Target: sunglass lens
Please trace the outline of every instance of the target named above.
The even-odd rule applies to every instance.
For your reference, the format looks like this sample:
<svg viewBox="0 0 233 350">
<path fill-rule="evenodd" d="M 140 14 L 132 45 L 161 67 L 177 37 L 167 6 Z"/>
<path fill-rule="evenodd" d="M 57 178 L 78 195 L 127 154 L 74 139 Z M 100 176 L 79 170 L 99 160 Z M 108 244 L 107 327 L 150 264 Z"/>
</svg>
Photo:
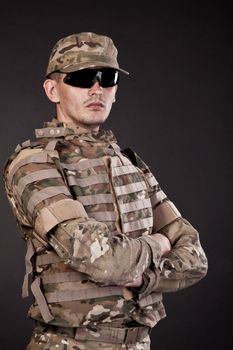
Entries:
<svg viewBox="0 0 233 350">
<path fill-rule="evenodd" d="M 119 72 L 113 69 L 103 69 L 102 72 L 100 84 L 103 87 L 111 87 L 117 84 L 119 80 Z"/>
<path fill-rule="evenodd" d="M 93 84 L 93 80 L 95 79 L 96 73 L 94 70 L 90 69 L 85 69 L 77 71 L 70 73 L 68 73 L 64 79 L 64 82 L 69 85 L 76 87 L 85 88 L 90 88 Z"/>
<path fill-rule="evenodd" d="M 69 73 L 67 73 L 63 80 L 64 82 L 65 83 L 74 87 L 87 88 L 88 88 L 92 87 L 96 80 L 98 80 L 100 85 L 101 86 L 105 88 L 107 87 L 111 87 L 117 84 L 119 80 L 119 72 L 113 69 L 109 68 L 105 68 L 105 69 L 98 70 L 94 69 L 85 69 Z"/>
</svg>

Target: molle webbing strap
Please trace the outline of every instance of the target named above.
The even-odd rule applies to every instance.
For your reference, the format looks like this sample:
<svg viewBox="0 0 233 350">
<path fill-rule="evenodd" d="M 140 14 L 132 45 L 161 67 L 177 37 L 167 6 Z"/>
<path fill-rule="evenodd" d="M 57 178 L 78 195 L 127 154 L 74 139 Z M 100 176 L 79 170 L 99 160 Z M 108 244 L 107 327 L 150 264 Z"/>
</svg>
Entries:
<svg viewBox="0 0 233 350">
<path fill-rule="evenodd" d="M 45 150 L 50 151 L 56 150 L 55 149 L 56 145 L 59 140 L 57 139 L 52 139 L 54 140 L 50 140 L 47 145 L 46 144 Z"/>
<path fill-rule="evenodd" d="M 137 173 L 138 171 L 136 167 L 131 164 L 128 165 L 118 166 L 112 168 L 112 172 L 113 176 L 119 176 L 127 174 Z"/>
<path fill-rule="evenodd" d="M 116 212 L 112 211 L 106 211 L 104 212 L 89 212 L 89 217 L 93 218 L 98 221 L 104 222 L 105 221 L 115 221 L 117 218 Z"/>
<path fill-rule="evenodd" d="M 33 232 L 33 236 L 34 236 L 32 239 L 32 243 L 35 250 L 37 252 L 46 246 L 47 242 L 43 241 L 45 240 L 40 241 L 38 240 L 39 236 L 37 234 L 35 239 L 35 232 Z"/>
<path fill-rule="evenodd" d="M 46 253 L 48 254 L 38 255 L 36 258 L 36 266 L 41 266 L 56 263 L 63 261 L 65 260 L 61 258 L 57 255 L 53 253 Z"/>
<path fill-rule="evenodd" d="M 35 252 L 31 239 L 28 239 L 27 242 L 27 249 L 25 259 L 25 264 L 26 272 L 24 278 L 22 289 L 22 297 L 24 298 L 28 296 L 29 294 L 28 289 L 29 275 L 32 273 L 33 269 L 33 268 L 31 260 Z"/>
<path fill-rule="evenodd" d="M 82 204 L 75 200 L 71 199 L 64 199 L 53 203 L 48 206 L 43 208 L 38 212 L 37 217 L 35 221 L 35 229 L 39 234 L 43 236 L 48 232 L 54 227 L 60 223 L 67 220 L 83 217 L 88 217 L 86 212 Z"/>
<path fill-rule="evenodd" d="M 153 207 L 155 207 L 158 203 L 163 201 L 163 200 L 167 198 L 166 194 L 161 190 L 158 190 L 160 191 L 154 193 L 151 198 L 151 202 Z"/>
<path fill-rule="evenodd" d="M 78 327 L 76 330 L 75 339 L 83 341 L 94 341 L 103 342 L 111 344 L 119 344 L 118 348 L 122 347 L 129 349 L 133 349 L 134 344 L 138 344 L 143 341 L 150 332 L 150 328 L 146 326 L 133 327 L 127 328 L 121 327 L 115 328 L 104 325 L 106 326 L 97 327 L 97 332 L 91 331 L 85 327 Z M 142 349 L 142 347 L 136 345 L 137 349 Z M 115 346 L 113 345 L 107 348 L 115 348 Z M 129 344 L 128 346 L 121 344 Z M 59 332 L 59 326 L 58 329 Z"/>
<path fill-rule="evenodd" d="M 50 246 L 47 240 L 44 239 L 40 236 L 34 231 L 33 232 L 33 237 L 32 242 L 34 247 L 37 252 L 38 252 L 38 248 L 40 250 L 45 248 L 49 249 L 50 247 Z"/>
<path fill-rule="evenodd" d="M 111 171 L 115 168 L 120 169 L 122 167 L 131 166 L 129 165 L 122 165 L 121 159 L 116 155 L 117 156 L 113 156 L 109 158 L 111 159 L 106 158 L 105 161 L 106 162 L 108 167 L 109 167 L 109 161 L 111 165 Z"/>
<path fill-rule="evenodd" d="M 145 297 L 138 301 L 137 300 L 137 304 L 139 304 L 140 308 L 143 308 L 149 305 L 151 305 L 157 302 L 162 301 L 162 293 L 158 293 L 154 292 L 149 295 Z"/>
<path fill-rule="evenodd" d="M 38 181 L 51 178 L 55 178 L 62 177 L 56 169 L 43 169 L 45 170 L 41 170 L 30 173 L 21 178 L 20 179 L 17 185 L 17 191 L 20 197 L 21 197 L 22 194 L 26 186 L 35 181 Z"/>
<path fill-rule="evenodd" d="M 97 194 L 93 195 L 79 196 L 78 199 L 83 205 L 92 205 L 106 203 L 113 203 L 113 195 L 111 194 Z"/>
<path fill-rule="evenodd" d="M 103 166 L 104 164 L 103 160 L 100 158 L 95 158 L 93 159 L 82 159 L 78 162 L 74 163 L 61 163 L 61 166 L 66 169 L 71 170 L 78 170 L 80 171 L 88 169 L 92 167 L 99 166 Z"/>
<path fill-rule="evenodd" d="M 122 232 L 124 233 L 131 232 L 136 230 L 145 229 L 145 228 L 148 229 L 148 228 L 153 226 L 153 217 L 149 217 L 142 219 L 126 223 L 122 223 Z"/>
<path fill-rule="evenodd" d="M 127 203 L 120 203 L 119 205 L 119 209 L 121 213 L 122 214 L 123 214 L 134 211 L 147 208 L 151 208 L 151 200 L 148 198 L 144 199 L 143 199 Z"/>
<path fill-rule="evenodd" d="M 153 226 L 152 205 L 147 193 L 147 185 L 142 175 L 141 174 L 141 170 L 132 164 L 126 157 L 119 153 L 120 160 L 118 157 L 111 157 L 111 172 L 113 180 L 113 188 L 115 193 L 118 204 L 119 211 L 121 216 L 121 227 L 123 233 L 127 233 L 138 230 L 151 228 Z M 118 185 L 114 185 L 114 179 L 122 175 L 122 185 Z M 124 165 L 121 165 L 121 159 L 123 156 Z M 138 176 L 134 176 L 134 174 L 138 174 Z M 119 151 L 117 148 L 116 152 L 116 153 Z M 116 180 L 116 184 L 119 182 Z M 132 193 L 135 196 L 131 196 Z"/>
<path fill-rule="evenodd" d="M 145 174 L 146 179 L 150 186 L 153 187 L 158 185 L 158 182 L 154 176 L 150 173 L 149 174 Z"/>
<path fill-rule="evenodd" d="M 89 176 L 85 178 L 78 178 L 77 176 L 69 175 L 69 171 L 67 172 L 68 174 L 67 178 L 69 186 L 75 186 L 75 185 L 83 187 L 87 187 L 92 185 L 104 183 L 109 183 L 109 179 L 107 174 L 102 174 Z"/>
<path fill-rule="evenodd" d="M 54 319 L 54 318 L 50 312 L 45 298 L 40 288 L 40 278 L 36 278 L 31 285 L 31 289 L 34 296 L 36 300 L 42 316 L 45 322 L 48 323 Z"/>
<path fill-rule="evenodd" d="M 141 191 L 146 189 L 147 188 L 145 183 L 141 181 L 139 182 L 135 182 L 130 184 L 119 186 L 115 186 L 114 189 L 117 196 L 133 193 Z"/>
<path fill-rule="evenodd" d="M 117 155 L 120 151 L 120 147 L 114 142 L 112 142 L 110 146 L 111 146 L 114 150 Z"/>
<path fill-rule="evenodd" d="M 101 298 L 111 296 L 123 295 L 124 291 L 124 287 L 115 287 L 108 286 L 106 287 L 97 287 L 85 289 L 73 290 L 61 291 L 57 291 L 49 293 L 45 293 L 45 296 L 48 303 L 63 302 L 70 301 L 74 301 L 90 299 Z"/>
<path fill-rule="evenodd" d="M 58 273 L 48 274 L 44 276 L 41 277 L 43 284 L 64 283 L 65 282 L 79 282 L 83 280 L 83 278 L 80 273 L 75 271 L 73 272 L 68 271 L 66 272 L 62 272 Z"/>
<path fill-rule="evenodd" d="M 182 216 L 175 206 L 171 201 L 167 200 L 168 201 L 163 202 L 154 208 L 156 209 L 153 210 L 154 222 L 154 228 L 155 232 L 159 232 L 160 229 L 172 222 L 178 218 Z"/>
<path fill-rule="evenodd" d="M 14 160 L 10 165 L 9 168 L 9 173 L 7 177 L 9 184 L 10 185 L 11 185 L 14 174 L 16 173 L 19 168 L 30 163 L 52 163 L 52 160 L 49 160 L 47 151 L 41 151 L 37 149 L 29 149 L 31 150 L 22 150 L 22 151 Z M 28 155 L 22 158 L 22 152 L 24 155 L 26 151 Z"/>
<path fill-rule="evenodd" d="M 24 148 L 30 147 L 31 146 L 31 142 L 29 138 L 28 140 L 27 140 L 22 143 L 17 145 L 15 149 L 15 153 L 19 153 L 20 150 Z"/>
<path fill-rule="evenodd" d="M 131 163 L 128 159 L 128 158 L 123 155 L 120 150 L 120 147 L 115 143 L 111 143 L 111 146 L 114 150 L 117 155 L 121 160 L 124 166 L 125 165 L 130 165 Z"/>
<path fill-rule="evenodd" d="M 49 198 L 53 197 L 57 195 L 62 194 L 69 196 L 72 196 L 66 186 L 51 186 L 43 189 L 34 193 L 33 193 L 28 202 L 27 209 L 28 212 L 32 215 L 33 212 L 36 206 L 43 201 Z"/>
</svg>

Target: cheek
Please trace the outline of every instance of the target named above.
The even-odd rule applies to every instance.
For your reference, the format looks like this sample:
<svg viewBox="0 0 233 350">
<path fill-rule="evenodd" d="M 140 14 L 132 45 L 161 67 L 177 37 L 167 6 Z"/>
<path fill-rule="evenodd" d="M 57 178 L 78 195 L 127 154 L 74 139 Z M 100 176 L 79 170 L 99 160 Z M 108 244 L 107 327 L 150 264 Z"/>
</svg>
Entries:
<svg viewBox="0 0 233 350">
<path fill-rule="evenodd" d="M 60 104 L 64 106 L 65 104 L 66 106 L 66 104 L 69 99 L 69 93 L 68 95 L 66 89 L 63 88 L 63 86 L 60 86 L 58 93 L 59 91 L 59 100 Z"/>
<path fill-rule="evenodd" d="M 60 102 L 67 107 L 71 106 L 80 105 L 84 97 L 82 93 L 82 91 L 78 91 L 77 88 L 75 88 L 64 84 L 59 86 L 59 94 Z"/>
<path fill-rule="evenodd" d="M 105 97 L 106 101 L 109 106 L 111 106 L 114 101 L 115 103 L 115 93 L 116 93 L 115 89 L 113 90 L 107 91 L 107 93 Z M 110 89 L 112 89 L 111 87 Z"/>
<path fill-rule="evenodd" d="M 79 99 L 77 93 L 71 92 L 68 93 L 64 93 L 63 98 L 63 106 L 64 104 L 66 108 L 70 110 L 79 108 L 81 103 L 80 102 L 80 97 Z"/>
</svg>

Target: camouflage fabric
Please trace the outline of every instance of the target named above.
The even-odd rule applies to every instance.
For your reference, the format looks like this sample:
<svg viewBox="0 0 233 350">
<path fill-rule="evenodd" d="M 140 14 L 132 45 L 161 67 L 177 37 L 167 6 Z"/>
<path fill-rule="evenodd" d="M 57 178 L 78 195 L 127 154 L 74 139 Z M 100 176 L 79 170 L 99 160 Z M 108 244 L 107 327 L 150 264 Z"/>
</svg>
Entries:
<svg viewBox="0 0 233 350">
<path fill-rule="evenodd" d="M 30 317 L 41 322 L 64 327 L 78 327 L 83 326 L 95 331 L 101 325 L 116 327 L 129 327 L 137 325 L 153 326 L 166 315 L 162 300 L 161 292 L 174 291 L 189 286 L 205 276 L 207 269 L 207 261 L 199 240 L 198 232 L 180 214 L 163 191 L 145 163 L 136 155 L 134 161 L 123 155 L 116 143 L 116 139 L 111 132 L 102 130 L 96 134 L 80 127 L 70 129 L 55 120 L 50 123 L 46 123 L 44 128 L 36 130 L 37 141 L 24 143 L 16 148 L 16 153 L 11 156 L 5 168 L 5 185 L 8 197 L 28 247 L 26 258 L 27 272 L 24 282 L 24 295 L 27 295 L 26 287 L 28 274 L 32 273 L 33 277 L 32 290 L 35 300 L 29 311 Z M 160 246 L 149 236 L 157 231 L 167 236 L 172 245 L 172 251 L 166 256 L 161 256 Z M 132 281 L 142 274 L 144 283 L 141 288 L 127 288 L 121 286 L 125 283 Z"/>
<path fill-rule="evenodd" d="M 82 32 L 82 33 L 70 35 L 59 40 L 54 46 L 51 53 L 46 73 L 47 76 L 55 71 L 59 71 L 65 73 L 71 72 L 90 67 L 108 67 L 116 69 L 128 74 L 128 72 L 119 67 L 117 60 L 117 50 L 111 38 L 103 35 L 99 35 L 91 32 Z"/>
<path fill-rule="evenodd" d="M 47 332 L 41 332 L 36 330 L 33 334 L 31 340 L 26 349 L 27 350 L 87 350 L 94 350 L 98 349 L 111 350 L 150 350 L 150 339 L 148 335 L 143 341 L 128 345 L 129 344 L 121 344 L 123 345 L 107 343 L 95 341 L 80 341 L 70 338 L 66 336 L 62 336 L 55 333 Z"/>
</svg>

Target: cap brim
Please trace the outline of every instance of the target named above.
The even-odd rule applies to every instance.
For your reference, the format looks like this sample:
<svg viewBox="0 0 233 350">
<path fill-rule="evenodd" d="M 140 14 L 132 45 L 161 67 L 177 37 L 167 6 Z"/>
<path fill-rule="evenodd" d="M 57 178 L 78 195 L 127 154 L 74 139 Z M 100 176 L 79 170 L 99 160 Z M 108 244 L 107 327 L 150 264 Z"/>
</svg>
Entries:
<svg viewBox="0 0 233 350">
<path fill-rule="evenodd" d="M 79 64 L 69 65 L 61 69 L 58 70 L 63 73 L 68 73 L 80 70 L 87 68 L 112 68 L 124 73 L 125 74 L 129 75 L 130 73 L 127 71 L 119 67 L 107 64 L 103 62 L 96 62 L 92 64 L 88 63 Z"/>
</svg>

